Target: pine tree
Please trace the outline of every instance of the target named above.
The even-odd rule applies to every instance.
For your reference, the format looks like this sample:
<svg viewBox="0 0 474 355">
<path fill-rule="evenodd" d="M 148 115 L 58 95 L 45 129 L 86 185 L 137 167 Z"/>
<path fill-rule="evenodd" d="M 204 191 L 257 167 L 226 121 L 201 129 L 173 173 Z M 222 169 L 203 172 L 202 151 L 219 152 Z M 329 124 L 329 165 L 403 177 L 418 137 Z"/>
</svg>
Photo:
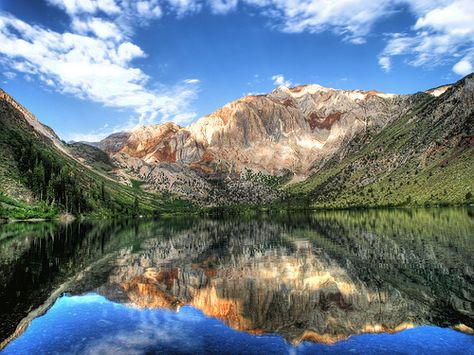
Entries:
<svg viewBox="0 0 474 355">
<path fill-rule="evenodd" d="M 105 189 L 105 185 L 103 181 L 101 183 L 101 200 L 104 201 L 105 201 L 106 198 L 105 193 L 106 195 Z"/>
<path fill-rule="evenodd" d="M 45 188 L 45 174 L 44 167 L 42 161 L 36 161 L 33 171 L 32 176 L 32 187 L 33 191 L 40 200 L 44 199 L 43 198 L 43 192 Z"/>
<path fill-rule="evenodd" d="M 54 204 L 56 200 L 56 176 L 53 174 L 52 174 L 47 186 L 47 201 L 51 203 L 52 204 Z"/>
</svg>

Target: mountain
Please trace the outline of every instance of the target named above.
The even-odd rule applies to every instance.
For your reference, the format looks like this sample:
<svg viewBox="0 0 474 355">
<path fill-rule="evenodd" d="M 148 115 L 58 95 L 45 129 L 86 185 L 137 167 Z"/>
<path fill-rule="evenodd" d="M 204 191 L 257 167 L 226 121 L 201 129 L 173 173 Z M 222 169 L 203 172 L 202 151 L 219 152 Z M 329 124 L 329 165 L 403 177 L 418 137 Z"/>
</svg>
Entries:
<svg viewBox="0 0 474 355">
<path fill-rule="evenodd" d="M 299 175 L 306 175 L 314 165 L 332 155 L 344 141 L 350 140 L 354 135 L 370 126 L 380 128 L 386 125 L 405 104 L 406 98 L 395 95 L 389 95 L 371 91 L 350 91 L 329 89 L 316 85 L 309 85 L 289 89 L 283 86 L 268 95 L 248 96 L 230 103 L 213 113 L 186 127 L 180 127 L 172 123 L 138 128 L 129 133 L 119 133 L 108 137 L 99 143 L 99 147 L 112 154 L 123 153 L 149 163 L 166 162 L 183 164 L 207 172 L 215 172 L 221 169 L 241 171 L 247 168 L 267 174 L 278 175 L 289 170 Z"/>
<path fill-rule="evenodd" d="M 333 208 L 462 204 L 474 202 L 474 78 L 472 74 L 454 84 L 441 86 L 411 95 L 386 94 L 377 91 L 339 90 L 313 85 L 304 85 L 292 88 L 280 87 L 267 95 L 247 96 L 233 102 L 185 127 L 170 123 L 138 127 L 130 132 L 117 132 L 96 143 L 77 142 L 65 145 L 49 127 L 43 125 L 29 112 L 2 90 L 0 97 L 2 131 L 0 138 L 2 164 L 0 169 L 2 209 L 16 207 L 25 209 L 22 203 L 40 202 L 39 210 L 51 214 L 53 209 L 75 213 L 130 213 L 142 209 L 146 211 L 162 211 L 194 206 L 183 201 L 188 200 L 201 207 L 216 207 L 251 204 L 298 208 Z"/>
<path fill-rule="evenodd" d="M 84 214 L 103 215 L 127 215 L 150 214 L 186 209 L 189 204 L 166 196 L 147 193 L 139 189 L 127 186 L 112 178 L 107 172 L 114 168 L 114 164 L 106 153 L 94 147 L 78 143 L 69 145 L 62 142 L 52 129 L 42 124 L 29 112 L 4 91 L 0 91 L 0 218 L 51 218 L 63 213 L 78 215 Z"/>
<path fill-rule="evenodd" d="M 248 96 L 233 102 L 187 127 L 181 127 L 173 123 L 140 127 L 130 132 L 116 133 L 99 142 L 98 147 L 110 154 L 120 167 L 134 178 L 142 180 L 146 183 L 145 187 L 154 191 L 169 191 L 207 205 L 230 203 L 266 203 L 282 198 L 286 195 L 274 188 L 292 179 L 296 181 L 305 179 L 316 166 L 321 166 L 357 135 L 369 128 L 379 131 L 408 106 L 409 98 L 372 91 L 354 91 L 327 89 L 317 85 L 307 85 L 290 89 L 282 87 L 267 95 Z"/>
<path fill-rule="evenodd" d="M 411 95 L 386 94 L 377 91 L 337 90 L 314 85 L 306 85 L 293 88 L 280 87 L 268 95 L 248 96 L 227 104 L 222 108 L 186 127 L 181 127 L 173 123 L 138 127 L 131 132 L 115 133 L 98 143 L 98 147 L 107 152 L 119 167 L 115 172 L 144 182 L 143 187 L 151 191 L 168 191 L 205 205 L 233 203 L 266 203 L 277 200 L 296 201 L 296 205 L 323 207 L 336 207 L 444 204 L 471 202 L 474 187 L 471 177 L 473 170 L 473 76 L 469 75 L 454 85 L 446 85 Z"/>
<path fill-rule="evenodd" d="M 293 195 L 299 195 L 302 200 L 314 207 L 398 206 L 403 205 L 443 205 L 469 203 L 473 203 L 474 182 L 474 76 L 471 74 L 449 87 L 436 88 L 425 93 L 419 93 L 408 97 L 411 107 L 406 112 L 387 124 L 380 132 L 367 132 L 359 135 L 345 147 L 344 154 L 334 157 L 323 166 L 318 169 L 304 182 L 289 187 Z"/>
</svg>

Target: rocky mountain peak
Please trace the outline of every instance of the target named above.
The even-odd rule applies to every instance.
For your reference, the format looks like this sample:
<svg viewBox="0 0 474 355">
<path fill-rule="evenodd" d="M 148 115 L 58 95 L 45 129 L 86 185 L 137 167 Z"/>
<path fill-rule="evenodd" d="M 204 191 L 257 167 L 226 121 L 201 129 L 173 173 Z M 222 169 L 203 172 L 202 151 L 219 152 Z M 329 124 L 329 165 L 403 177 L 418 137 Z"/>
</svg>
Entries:
<svg viewBox="0 0 474 355">
<path fill-rule="evenodd" d="M 324 96 L 330 93 L 335 95 L 338 94 L 343 95 L 353 100 L 365 100 L 371 97 L 377 96 L 383 98 L 393 98 L 399 95 L 385 93 L 375 90 L 349 90 L 328 88 L 317 84 L 308 84 L 289 88 L 284 86 L 280 86 L 271 93 L 270 95 L 278 96 L 287 95 L 297 99 L 303 97 L 307 95 L 317 95 Z"/>
<path fill-rule="evenodd" d="M 184 128 L 172 123 L 140 127 L 127 134 L 121 134 L 106 138 L 99 146 L 110 154 L 121 154 L 120 159 L 122 164 L 128 160 L 124 156 L 132 157 L 133 166 L 137 166 L 136 157 L 148 164 L 172 163 L 201 173 L 210 174 L 225 170 L 240 173 L 249 170 L 271 175 L 281 175 L 291 171 L 302 177 L 307 176 L 313 169 L 332 157 L 356 135 L 369 127 L 380 129 L 391 120 L 390 111 L 396 108 L 398 95 L 385 94 L 377 91 L 347 90 L 337 90 L 313 84 L 291 88 L 281 87 L 266 95 L 248 95 L 230 103 Z"/>
</svg>

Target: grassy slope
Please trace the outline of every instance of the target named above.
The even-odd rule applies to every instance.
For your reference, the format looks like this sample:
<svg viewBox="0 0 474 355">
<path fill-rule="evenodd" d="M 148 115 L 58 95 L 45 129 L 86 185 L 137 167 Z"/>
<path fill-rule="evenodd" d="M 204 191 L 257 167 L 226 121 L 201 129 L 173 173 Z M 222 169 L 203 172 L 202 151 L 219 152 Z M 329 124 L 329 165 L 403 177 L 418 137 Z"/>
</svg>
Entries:
<svg viewBox="0 0 474 355">
<path fill-rule="evenodd" d="M 90 207 L 84 214 L 96 217 L 129 214 L 139 214 L 148 215 L 172 212 L 184 212 L 193 210 L 192 204 L 180 200 L 147 193 L 138 188 L 127 187 L 109 179 L 91 170 L 56 150 L 44 137 L 39 136 L 34 132 L 22 127 L 6 123 L 0 132 L 0 218 L 20 219 L 35 218 L 54 218 L 65 209 L 54 204 L 49 205 L 35 198 L 32 193 L 25 185 L 25 179 L 18 168 L 15 158 L 15 149 L 20 149 L 20 145 L 30 142 L 39 150 L 51 156 L 62 165 L 69 167 L 78 178 L 81 190 L 86 191 L 87 202 Z M 102 183 L 107 194 L 107 201 L 106 205 L 99 197 Z M 138 208 L 135 204 L 138 199 Z"/>
<path fill-rule="evenodd" d="M 361 207 L 446 205 L 466 204 L 474 202 L 470 194 L 474 194 L 474 148 L 468 141 L 453 147 L 439 139 L 442 135 L 441 128 L 433 127 L 428 120 L 414 118 L 415 112 L 399 119 L 374 136 L 365 140 L 369 142 L 356 153 L 340 161 L 329 164 L 320 171 L 301 183 L 288 186 L 287 190 L 294 196 L 295 205 L 317 208 L 338 208 Z M 435 147 L 427 148 L 427 142 L 437 142 Z M 431 100 L 423 105 L 430 105 Z M 425 108 L 420 107 L 419 113 Z"/>
<path fill-rule="evenodd" d="M 101 150 L 92 146 L 86 144 L 75 142 L 77 143 L 68 144 L 68 149 L 76 156 L 78 156 L 84 159 L 84 163 L 90 166 L 94 169 L 101 172 L 105 173 L 109 172 L 115 168 L 114 164 L 108 154 Z"/>
</svg>

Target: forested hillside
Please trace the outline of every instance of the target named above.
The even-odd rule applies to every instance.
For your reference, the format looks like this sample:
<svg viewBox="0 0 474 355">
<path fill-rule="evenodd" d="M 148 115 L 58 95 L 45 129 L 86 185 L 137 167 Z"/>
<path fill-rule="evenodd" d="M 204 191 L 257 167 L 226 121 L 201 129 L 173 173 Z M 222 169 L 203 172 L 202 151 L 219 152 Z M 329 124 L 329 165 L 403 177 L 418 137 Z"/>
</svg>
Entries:
<svg viewBox="0 0 474 355">
<path fill-rule="evenodd" d="M 3 94 L 0 104 L 0 123 L 2 127 L 0 131 L 0 217 L 15 218 L 51 218 L 62 213 L 77 215 L 95 215 L 99 216 L 128 215 L 132 216 L 156 214 L 171 211 L 179 211 L 188 208 L 190 204 L 168 197 L 145 193 L 138 188 L 128 187 L 112 180 L 108 177 L 85 166 L 68 154 L 68 146 L 59 141 L 53 142 L 56 137 L 47 137 L 35 128 L 34 124 L 41 124 L 37 121 L 31 124 L 34 117 L 27 117 L 28 111 L 22 112 L 21 107 L 7 95 Z M 41 126 L 42 129 L 49 130 L 47 126 Z M 60 144 L 62 149 L 57 149 Z"/>
<path fill-rule="evenodd" d="M 410 95 L 397 95 L 354 90 L 336 90 L 313 85 L 290 88 L 280 88 L 270 94 L 240 99 L 186 127 L 170 124 L 154 125 L 112 135 L 94 146 L 81 143 L 66 144 L 48 127 L 43 125 L 29 112 L 4 92 L 0 92 L 0 216 L 10 218 L 50 218 L 60 214 L 109 216 L 126 215 L 154 215 L 167 212 L 228 211 L 240 212 L 249 208 L 290 209 L 402 207 L 474 204 L 474 78 L 472 74 L 454 84 Z"/>
</svg>

